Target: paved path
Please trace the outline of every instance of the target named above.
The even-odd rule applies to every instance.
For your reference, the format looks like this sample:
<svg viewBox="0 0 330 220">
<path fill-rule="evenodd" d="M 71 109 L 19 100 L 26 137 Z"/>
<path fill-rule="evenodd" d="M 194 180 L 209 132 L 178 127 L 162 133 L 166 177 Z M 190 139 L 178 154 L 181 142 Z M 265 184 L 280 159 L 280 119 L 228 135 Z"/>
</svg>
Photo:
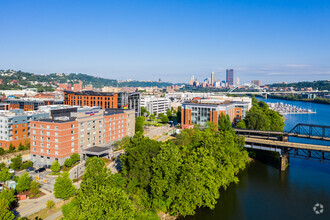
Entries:
<svg viewBox="0 0 330 220">
<path fill-rule="evenodd" d="M 44 219 L 45 220 L 57 220 L 61 215 L 62 217 L 62 210 L 60 210 L 55 213 L 51 215 Z"/>
</svg>

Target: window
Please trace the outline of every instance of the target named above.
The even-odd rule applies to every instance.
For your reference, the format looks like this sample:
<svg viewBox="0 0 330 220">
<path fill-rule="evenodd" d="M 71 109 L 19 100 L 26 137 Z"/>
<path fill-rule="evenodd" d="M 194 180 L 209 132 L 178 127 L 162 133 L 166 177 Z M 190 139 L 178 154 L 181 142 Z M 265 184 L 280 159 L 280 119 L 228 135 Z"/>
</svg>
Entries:
<svg viewBox="0 0 330 220">
<path fill-rule="evenodd" d="M 55 130 L 58 130 L 58 126 L 55 126 Z"/>
<path fill-rule="evenodd" d="M 55 151 L 55 155 L 58 155 L 58 151 Z"/>
<path fill-rule="evenodd" d="M 71 128 L 74 128 L 74 124 L 73 125 L 72 123 Z"/>
<path fill-rule="evenodd" d="M 36 142 L 33 142 L 33 146 L 36 146 Z"/>
<path fill-rule="evenodd" d="M 74 134 L 74 131 L 72 129 L 71 134 Z"/>
<path fill-rule="evenodd" d="M 50 150 L 47 150 L 47 154 L 50 154 Z"/>
<path fill-rule="evenodd" d="M 39 133 L 42 135 L 45 133 L 42 131 Z"/>
<path fill-rule="evenodd" d="M 55 142 L 56 143 L 58 143 L 58 139 L 56 137 Z"/>
<path fill-rule="evenodd" d="M 55 132 L 55 136 L 58 137 L 58 132 Z"/>
<path fill-rule="evenodd" d="M 50 125 L 47 125 L 47 129 L 50 129 Z"/>
<path fill-rule="evenodd" d="M 74 140 L 74 136 L 73 137 L 72 135 L 71 140 Z"/>
<path fill-rule="evenodd" d="M 39 145 L 42 147 L 44 147 L 44 144 L 42 143 Z"/>
<path fill-rule="evenodd" d="M 36 150 L 35 146 L 33 149 L 34 153 Z"/>
<path fill-rule="evenodd" d="M 17 134 L 17 130 L 16 129 L 15 134 Z"/>
<path fill-rule="evenodd" d="M 48 142 L 47 144 L 47 148 L 50 148 L 50 144 Z"/>
<path fill-rule="evenodd" d="M 58 144 L 55 144 L 55 149 L 58 149 Z"/>
<path fill-rule="evenodd" d="M 34 130 L 31 132 L 34 134 L 36 134 L 36 131 Z"/>
<path fill-rule="evenodd" d="M 74 153 L 74 148 L 71 148 L 71 152 Z"/>
<path fill-rule="evenodd" d="M 40 152 L 43 153 L 44 153 L 44 149 L 40 149 Z"/>
<path fill-rule="evenodd" d="M 50 136 L 50 132 L 48 130 L 47 135 L 48 136 Z"/>
<path fill-rule="evenodd" d="M 40 137 L 40 140 L 43 141 L 43 137 Z"/>
<path fill-rule="evenodd" d="M 44 126 L 42 125 L 39 127 L 44 128 Z"/>
<path fill-rule="evenodd" d="M 74 142 L 72 142 L 71 144 L 72 148 L 74 146 Z"/>
<path fill-rule="evenodd" d="M 16 126 L 15 124 L 15 128 L 18 128 L 17 124 Z"/>
</svg>

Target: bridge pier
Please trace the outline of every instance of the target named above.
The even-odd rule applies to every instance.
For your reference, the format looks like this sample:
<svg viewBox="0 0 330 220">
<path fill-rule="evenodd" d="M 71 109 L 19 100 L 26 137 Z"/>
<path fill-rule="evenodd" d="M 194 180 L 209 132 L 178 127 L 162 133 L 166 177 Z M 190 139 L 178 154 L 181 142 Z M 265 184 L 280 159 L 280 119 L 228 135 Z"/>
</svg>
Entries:
<svg viewBox="0 0 330 220">
<path fill-rule="evenodd" d="M 289 154 L 285 153 L 286 154 L 281 154 L 280 159 L 281 167 L 281 171 L 285 171 L 286 169 L 289 165 Z"/>
</svg>

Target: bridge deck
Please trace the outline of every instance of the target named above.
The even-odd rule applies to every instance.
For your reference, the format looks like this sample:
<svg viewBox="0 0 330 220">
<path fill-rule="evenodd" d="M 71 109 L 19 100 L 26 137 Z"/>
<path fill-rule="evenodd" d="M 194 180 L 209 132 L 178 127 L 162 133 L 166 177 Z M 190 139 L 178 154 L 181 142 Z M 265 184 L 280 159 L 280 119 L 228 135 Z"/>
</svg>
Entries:
<svg viewBox="0 0 330 220">
<path fill-rule="evenodd" d="M 245 142 L 248 143 L 261 144 L 273 146 L 287 147 L 300 149 L 311 150 L 316 150 L 321 151 L 330 152 L 330 146 L 318 145 L 307 144 L 288 142 L 278 141 L 272 140 L 268 140 L 256 138 L 253 138 L 245 137 Z"/>
<path fill-rule="evenodd" d="M 318 140 L 321 140 L 330 141 L 330 137 L 328 137 L 312 136 L 301 134 L 290 133 L 278 131 L 266 131 L 258 130 L 240 129 L 234 129 L 236 133 L 241 134 L 241 133 L 258 134 L 268 136 L 279 136 L 286 135 L 291 137 L 306 138 Z"/>
</svg>

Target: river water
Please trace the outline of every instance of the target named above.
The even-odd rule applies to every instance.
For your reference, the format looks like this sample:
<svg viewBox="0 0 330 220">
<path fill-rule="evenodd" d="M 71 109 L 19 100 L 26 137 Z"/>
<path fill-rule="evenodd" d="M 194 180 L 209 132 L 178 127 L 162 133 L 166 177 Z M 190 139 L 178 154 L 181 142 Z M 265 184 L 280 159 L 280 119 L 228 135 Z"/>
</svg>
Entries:
<svg viewBox="0 0 330 220">
<path fill-rule="evenodd" d="M 190 220 L 219 219 L 321 219 L 330 219 L 330 163 L 323 163 L 315 161 L 294 158 L 290 158 L 290 164 L 287 170 L 282 172 L 273 164 L 257 161 L 250 163 L 246 169 L 239 174 L 239 183 L 230 185 L 227 190 L 223 191 L 215 208 L 211 210 L 207 208 L 203 208 L 196 211 L 196 215 L 185 218 Z M 267 102 L 280 102 L 314 110 L 316 110 L 317 114 L 299 114 L 285 115 L 286 121 L 285 131 L 290 131 L 297 123 L 305 123 L 321 125 L 330 125 L 330 105 L 273 99 L 258 99 Z M 322 214 L 315 214 L 313 208 L 316 203 L 322 204 L 324 208 Z M 321 144 L 319 142 L 296 138 L 289 140 L 305 143 Z M 329 143 L 322 143 L 328 145 Z"/>
</svg>

